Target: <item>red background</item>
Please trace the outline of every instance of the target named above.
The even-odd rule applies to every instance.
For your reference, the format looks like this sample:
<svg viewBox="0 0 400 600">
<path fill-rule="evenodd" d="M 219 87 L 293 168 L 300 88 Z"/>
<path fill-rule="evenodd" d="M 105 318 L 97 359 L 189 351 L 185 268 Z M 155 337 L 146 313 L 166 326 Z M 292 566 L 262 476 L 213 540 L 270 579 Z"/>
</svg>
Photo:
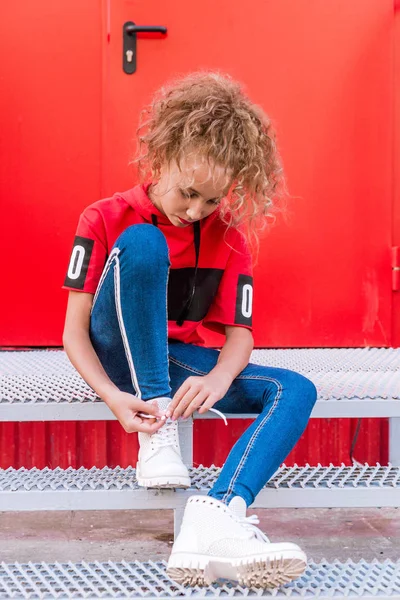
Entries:
<svg viewBox="0 0 400 600">
<path fill-rule="evenodd" d="M 399 90 L 398 60 L 399 14 L 392 0 L 334 0 L 316 3 L 305 0 L 254 1 L 246 14 L 240 2 L 203 0 L 201 9 L 183 2 L 116 0 L 58 3 L 47 0 L 27 0 L 0 8 L 1 76 L 0 198 L 2 209 L 0 232 L 3 243 L 0 312 L 0 346 L 4 348 L 60 346 L 68 293 L 61 290 L 78 217 L 83 208 L 96 200 L 131 187 L 136 181 L 128 162 L 134 150 L 134 138 L 140 109 L 168 78 L 201 68 L 217 68 L 244 82 L 251 98 L 262 106 L 273 121 L 292 199 L 288 223 L 281 219 L 263 241 L 260 261 L 255 272 L 256 295 L 254 313 L 256 347 L 309 347 L 398 346 L 400 337 L 399 292 L 391 292 L 391 246 L 400 245 L 399 158 L 398 146 Z M 5 423 L 0 425 L 1 466 L 134 464 L 137 450 L 136 436 L 127 436 L 118 423 Z M 347 462 L 356 420 L 313 419 L 286 463 Z M 195 423 L 195 462 L 221 464 L 232 443 L 249 422 L 232 422 L 227 433 L 218 422 L 203 421 Z M 387 420 L 363 419 L 355 454 L 358 461 L 387 462 Z M 168 27 L 168 36 L 139 34 L 136 73 L 129 76 L 122 72 L 122 25 L 127 21 Z M 207 333 L 208 344 L 219 346 L 223 339 Z M 218 449 L 212 442 L 218 434 Z"/>
</svg>

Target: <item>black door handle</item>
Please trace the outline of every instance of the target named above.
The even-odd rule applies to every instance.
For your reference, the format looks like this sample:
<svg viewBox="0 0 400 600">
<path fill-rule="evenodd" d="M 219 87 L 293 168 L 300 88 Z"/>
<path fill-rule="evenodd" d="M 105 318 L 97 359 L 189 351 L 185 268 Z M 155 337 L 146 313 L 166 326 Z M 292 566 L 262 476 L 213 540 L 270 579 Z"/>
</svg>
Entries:
<svg viewBox="0 0 400 600">
<path fill-rule="evenodd" d="M 126 32 L 130 35 L 135 33 L 144 32 L 157 32 L 165 34 L 167 33 L 167 28 L 163 26 L 139 26 L 132 23 L 131 25 L 127 23 Z"/>
<path fill-rule="evenodd" d="M 123 69 L 126 74 L 133 74 L 136 70 L 137 56 L 136 41 L 137 33 L 146 32 L 153 32 L 165 34 L 167 33 L 167 28 L 163 26 L 157 26 L 137 25 L 132 22 L 126 22 L 123 26 Z"/>
</svg>

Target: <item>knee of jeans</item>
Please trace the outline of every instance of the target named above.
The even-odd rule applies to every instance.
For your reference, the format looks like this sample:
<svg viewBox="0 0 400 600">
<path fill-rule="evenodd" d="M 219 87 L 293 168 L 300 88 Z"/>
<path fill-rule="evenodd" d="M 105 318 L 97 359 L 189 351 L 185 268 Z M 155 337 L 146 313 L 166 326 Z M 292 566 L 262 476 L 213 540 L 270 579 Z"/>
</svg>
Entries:
<svg viewBox="0 0 400 600">
<path fill-rule="evenodd" d="M 285 392 L 285 404 L 294 416 L 296 415 L 300 416 L 306 413 L 310 414 L 317 400 L 317 391 L 313 382 L 306 377 L 299 373 L 294 371 L 287 371 L 283 384 Z"/>
<path fill-rule="evenodd" d="M 311 380 L 304 376 L 296 372 L 297 380 L 296 385 L 299 389 L 299 394 L 301 397 L 302 404 L 307 404 L 310 412 L 311 412 L 317 400 L 317 390 L 315 384 Z"/>
<path fill-rule="evenodd" d="M 147 267 L 153 261 L 157 261 L 158 258 L 165 258 L 169 261 L 169 252 L 167 242 L 165 236 L 158 228 L 153 225 L 145 223 L 130 225 L 123 231 L 117 239 L 114 245 L 122 252 L 125 248 L 129 249 L 129 256 L 137 260 L 141 258 L 145 260 Z"/>
</svg>

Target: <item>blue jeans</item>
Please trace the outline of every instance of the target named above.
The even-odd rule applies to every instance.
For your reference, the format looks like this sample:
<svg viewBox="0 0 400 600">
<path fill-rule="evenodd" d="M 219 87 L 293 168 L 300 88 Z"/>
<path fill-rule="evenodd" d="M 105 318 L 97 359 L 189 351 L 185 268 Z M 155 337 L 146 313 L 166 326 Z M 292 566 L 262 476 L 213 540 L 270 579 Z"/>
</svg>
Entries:
<svg viewBox="0 0 400 600">
<path fill-rule="evenodd" d="M 217 350 L 168 339 L 167 304 L 167 286 L 170 263 L 167 243 L 164 234 L 155 226 L 148 224 L 137 224 L 129 227 L 118 237 L 109 255 L 93 301 L 90 323 L 90 339 L 104 369 L 118 388 L 147 400 L 161 396 L 172 397 L 188 376 L 204 376 L 216 366 L 219 354 Z M 258 493 L 277 470 L 296 444 L 306 427 L 317 397 L 316 388 L 312 382 L 298 373 L 284 369 L 249 364 L 235 379 L 224 397 L 213 406 L 223 413 L 252 413 L 258 415 L 232 448 L 217 480 L 208 495 L 227 503 L 237 494 L 245 499 L 247 506 L 251 505 Z"/>
</svg>

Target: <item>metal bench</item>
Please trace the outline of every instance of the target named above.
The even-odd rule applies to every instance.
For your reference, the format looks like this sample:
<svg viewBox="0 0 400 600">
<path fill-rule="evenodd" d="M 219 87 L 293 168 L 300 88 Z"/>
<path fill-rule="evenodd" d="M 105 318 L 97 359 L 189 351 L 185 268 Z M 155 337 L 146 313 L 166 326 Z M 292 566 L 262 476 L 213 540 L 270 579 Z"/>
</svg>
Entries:
<svg viewBox="0 0 400 600">
<path fill-rule="evenodd" d="M 296 370 L 310 378 L 318 388 L 319 396 L 311 417 L 390 417 L 389 465 L 320 466 L 288 467 L 282 465 L 258 495 L 252 507 L 377 507 L 400 506 L 400 349 L 382 348 L 348 349 L 254 350 L 250 362 Z M 178 424 L 184 460 L 191 468 L 192 487 L 188 490 L 149 490 L 138 488 L 134 468 L 98 469 L 0 469 L 0 510 L 141 509 L 169 508 L 174 510 L 175 534 L 179 528 L 185 501 L 192 493 L 207 493 L 219 471 L 217 467 L 192 467 L 192 420 Z M 62 350 L 0 351 L 0 421 L 107 420 L 116 419 L 107 406 L 80 377 Z M 248 595 L 238 586 L 216 584 L 209 589 L 183 588 L 166 578 L 165 563 L 103 563 L 4 565 L 0 568 L 0 598 L 14 590 L 28 598 L 31 589 L 54 590 L 59 588 L 66 597 L 73 597 L 75 586 L 83 591 L 122 597 L 136 596 L 157 597 L 219 595 Z M 363 595 L 364 589 L 370 594 L 400 599 L 400 562 L 347 563 L 311 563 L 303 577 L 284 588 L 285 593 L 300 593 L 304 595 Z M 255 418 L 254 414 L 231 415 L 226 418 Z M 196 413 L 194 418 L 216 418 L 211 412 L 201 416 Z M 326 589 L 323 584 L 324 576 L 329 584 Z M 363 574 L 363 583 L 360 579 L 360 568 Z"/>
</svg>

